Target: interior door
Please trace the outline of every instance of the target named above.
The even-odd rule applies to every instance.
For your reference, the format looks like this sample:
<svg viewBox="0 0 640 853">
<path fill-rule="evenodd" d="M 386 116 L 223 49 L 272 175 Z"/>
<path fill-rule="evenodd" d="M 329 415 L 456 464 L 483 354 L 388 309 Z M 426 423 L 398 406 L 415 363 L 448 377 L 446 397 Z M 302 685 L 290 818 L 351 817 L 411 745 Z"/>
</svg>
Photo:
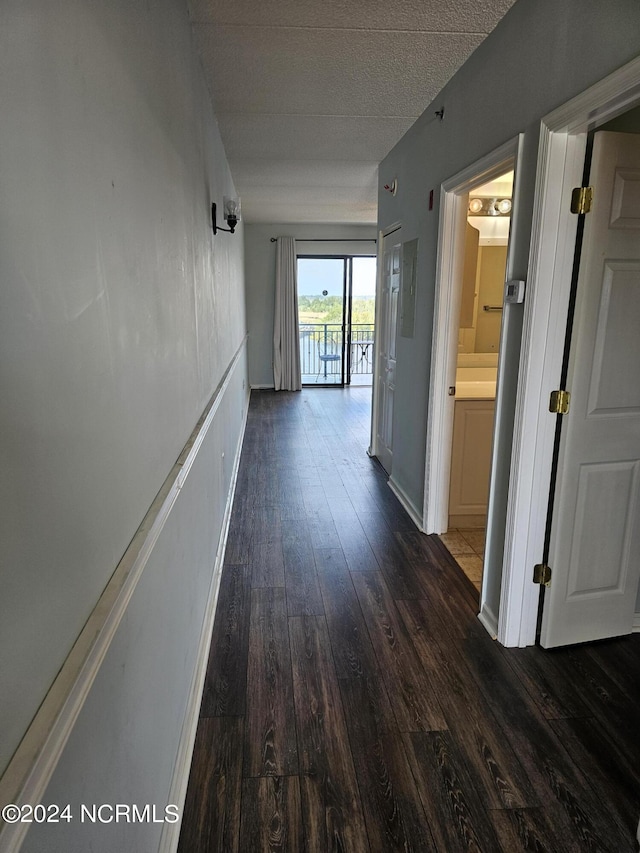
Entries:
<svg viewBox="0 0 640 853">
<path fill-rule="evenodd" d="M 544 598 L 541 643 L 545 648 L 627 634 L 632 630 L 640 570 L 640 135 L 600 132 L 595 133 L 590 183 L 594 189 L 593 209 L 586 217 L 566 388 L 571 392 L 570 412 L 563 416 L 549 554 L 552 577 Z"/>
<path fill-rule="evenodd" d="M 392 468 L 392 431 L 396 360 L 396 335 L 401 269 L 401 245 L 399 241 L 399 232 L 396 231 L 384 238 L 383 246 L 380 327 L 378 338 L 376 379 L 378 395 L 378 409 L 376 429 L 377 435 L 377 458 L 390 476 Z"/>
</svg>

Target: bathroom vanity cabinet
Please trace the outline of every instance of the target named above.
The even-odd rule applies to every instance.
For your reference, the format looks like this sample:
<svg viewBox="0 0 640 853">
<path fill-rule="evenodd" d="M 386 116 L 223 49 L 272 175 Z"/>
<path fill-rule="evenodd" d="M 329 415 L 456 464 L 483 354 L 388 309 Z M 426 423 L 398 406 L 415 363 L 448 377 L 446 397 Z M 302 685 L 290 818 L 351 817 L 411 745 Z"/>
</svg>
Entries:
<svg viewBox="0 0 640 853">
<path fill-rule="evenodd" d="M 495 399 L 456 399 L 454 421 L 451 467 L 449 513 L 449 527 L 484 527 L 486 520 L 491 459 Z"/>
</svg>

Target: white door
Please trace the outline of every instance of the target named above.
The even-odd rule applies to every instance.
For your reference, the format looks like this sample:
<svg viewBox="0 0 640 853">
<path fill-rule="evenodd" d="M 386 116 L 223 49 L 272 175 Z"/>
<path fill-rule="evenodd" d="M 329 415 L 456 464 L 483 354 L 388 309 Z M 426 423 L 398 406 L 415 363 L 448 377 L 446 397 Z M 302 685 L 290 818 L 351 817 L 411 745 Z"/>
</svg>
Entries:
<svg viewBox="0 0 640 853">
<path fill-rule="evenodd" d="M 563 418 L 549 557 L 552 575 L 544 600 L 541 642 L 545 648 L 626 634 L 632 631 L 640 568 L 640 135 L 596 132 L 590 182 L 594 189 L 593 209 L 586 217 L 567 382 L 571 397 L 569 413 Z"/>
<path fill-rule="evenodd" d="M 391 475 L 392 465 L 392 430 L 396 359 L 396 334 L 401 268 L 401 247 L 397 231 L 384 237 L 382 260 L 382 281 L 380 327 L 378 331 L 376 376 L 378 403 L 376 431 L 376 455 L 387 473 Z"/>
</svg>

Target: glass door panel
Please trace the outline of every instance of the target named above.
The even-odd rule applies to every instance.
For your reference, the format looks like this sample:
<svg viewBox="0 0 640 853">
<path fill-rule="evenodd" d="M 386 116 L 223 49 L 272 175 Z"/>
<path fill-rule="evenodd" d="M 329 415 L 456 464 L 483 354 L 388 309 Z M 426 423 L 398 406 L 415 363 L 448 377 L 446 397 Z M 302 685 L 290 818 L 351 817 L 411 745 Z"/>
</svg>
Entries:
<svg viewBox="0 0 640 853">
<path fill-rule="evenodd" d="M 344 385 L 345 375 L 346 277 L 346 259 L 326 257 L 299 257 L 297 269 L 298 279 L 298 304 L 302 384 Z"/>
<path fill-rule="evenodd" d="M 351 272 L 350 348 L 350 364 L 349 377 L 352 384 L 371 385 L 373 370 L 373 349 L 375 337 L 375 324 L 376 269 L 377 263 L 375 256 L 355 256 L 350 259 L 352 265 Z"/>
</svg>

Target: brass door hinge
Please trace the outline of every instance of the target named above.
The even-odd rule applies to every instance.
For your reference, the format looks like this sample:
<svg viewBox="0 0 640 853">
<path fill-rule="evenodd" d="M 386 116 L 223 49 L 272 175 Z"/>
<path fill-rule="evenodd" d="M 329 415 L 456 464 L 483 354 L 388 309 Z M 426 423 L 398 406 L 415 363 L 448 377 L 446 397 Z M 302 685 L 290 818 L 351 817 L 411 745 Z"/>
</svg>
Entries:
<svg viewBox="0 0 640 853">
<path fill-rule="evenodd" d="M 536 564 L 534 567 L 533 581 L 537 584 L 548 586 L 550 585 L 552 572 L 551 568 L 543 563 L 541 564 Z"/>
<path fill-rule="evenodd" d="M 585 187 L 577 187 L 572 190 L 571 203 L 571 212 L 574 214 L 585 214 L 591 212 L 593 197 L 593 188 L 589 186 Z"/>
<path fill-rule="evenodd" d="M 551 413 L 564 415 L 568 413 L 570 405 L 570 392 L 560 389 L 551 392 L 549 406 L 549 410 Z"/>
</svg>

